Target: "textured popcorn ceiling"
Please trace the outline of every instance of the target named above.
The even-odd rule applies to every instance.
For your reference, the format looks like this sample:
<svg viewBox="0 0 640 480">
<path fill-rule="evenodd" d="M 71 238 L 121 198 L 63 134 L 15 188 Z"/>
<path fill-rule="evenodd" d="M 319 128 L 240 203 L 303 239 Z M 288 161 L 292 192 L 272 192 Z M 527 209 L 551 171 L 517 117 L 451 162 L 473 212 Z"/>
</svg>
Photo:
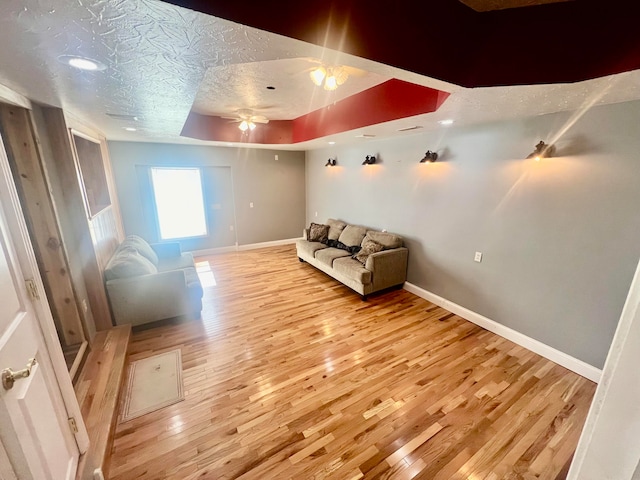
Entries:
<svg viewBox="0 0 640 480">
<path fill-rule="evenodd" d="M 240 109 L 251 109 L 255 114 L 264 115 L 273 120 L 291 120 L 372 87 L 390 79 L 389 77 L 353 68 L 346 69 L 351 73 L 345 83 L 332 92 L 317 86 L 310 80 L 309 72 L 321 65 L 321 60 L 308 58 L 295 58 L 211 67 L 206 73 L 194 103 L 194 111 L 201 114 L 218 115 L 227 115 Z M 275 90 L 268 90 L 266 86 L 273 86 Z"/>
<path fill-rule="evenodd" d="M 238 108 L 254 108 L 257 113 L 274 119 L 295 117 L 390 78 L 396 78 L 453 93 L 439 111 L 309 142 L 291 147 L 297 149 L 325 146 L 327 140 L 356 142 L 355 135 L 369 132 L 381 137 L 401 135 L 397 129 L 418 124 L 426 129 L 440 128 L 436 120 L 453 117 L 461 125 L 589 107 L 593 105 L 640 99 L 640 71 L 575 84 L 467 89 L 370 61 L 237 24 L 154 0 L 1 0 L 0 5 L 0 83 L 38 102 L 62 107 L 101 130 L 111 139 L 195 143 L 178 136 L 192 106 L 199 112 L 233 115 Z M 313 58 L 329 64 L 347 65 L 369 73 L 352 77 L 333 94 L 311 84 L 306 70 L 314 65 Z M 98 72 L 81 72 L 59 62 L 59 55 L 81 55 L 101 61 L 108 69 Z M 138 116 L 138 122 L 110 118 L 107 113 Z M 124 126 L 137 126 L 137 133 L 124 132 Z M 266 90 L 266 84 L 275 86 L 277 90 Z M 407 47 L 419 53 L 415 45 Z"/>
</svg>

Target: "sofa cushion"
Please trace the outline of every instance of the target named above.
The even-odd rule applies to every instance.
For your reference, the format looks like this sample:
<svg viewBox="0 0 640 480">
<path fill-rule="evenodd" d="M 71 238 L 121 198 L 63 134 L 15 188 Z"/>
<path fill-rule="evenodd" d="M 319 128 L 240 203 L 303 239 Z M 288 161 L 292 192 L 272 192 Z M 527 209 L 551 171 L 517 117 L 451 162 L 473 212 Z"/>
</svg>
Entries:
<svg viewBox="0 0 640 480">
<path fill-rule="evenodd" d="M 350 257 L 345 257 L 343 258 L 338 258 L 334 260 L 333 265 L 334 270 L 359 283 L 366 284 L 371 284 L 372 272 L 364 268 L 364 266 L 358 261 Z"/>
<path fill-rule="evenodd" d="M 403 239 L 399 236 L 391 233 L 369 230 L 363 240 L 363 243 L 368 239 L 382 245 L 386 249 L 391 249 L 398 248 L 403 246 Z"/>
<path fill-rule="evenodd" d="M 312 242 L 305 240 L 296 240 L 297 252 L 302 253 L 310 257 L 315 257 L 315 252 L 321 249 L 327 248 L 327 245 L 319 242 Z"/>
<path fill-rule="evenodd" d="M 371 240 L 363 240 L 362 247 L 358 253 L 352 257 L 363 265 L 365 264 L 367 259 L 371 254 L 379 252 L 383 250 L 384 246 L 378 243 Z"/>
<path fill-rule="evenodd" d="M 138 250 L 130 246 L 119 247 L 117 252 L 109 262 L 104 273 L 106 280 L 110 280 L 157 273 L 157 269 L 153 263 L 139 253 Z"/>
<path fill-rule="evenodd" d="M 329 247 L 315 252 L 315 258 L 326 265 L 332 267 L 334 259 L 342 257 L 346 257 L 350 256 L 349 252 L 344 250 Z"/>
<path fill-rule="evenodd" d="M 326 243 L 328 239 L 329 227 L 328 225 L 312 223 L 310 225 L 308 239 L 309 241 L 314 242 Z"/>
<path fill-rule="evenodd" d="M 136 235 L 130 235 L 125 238 L 121 245 L 123 247 L 132 247 L 136 249 L 141 255 L 147 259 L 152 263 L 157 266 L 158 264 L 158 257 L 156 253 L 149 244 L 142 238 Z"/>
<path fill-rule="evenodd" d="M 365 235 L 366 235 L 367 229 L 363 227 L 351 225 L 347 225 L 339 236 L 338 241 L 349 247 L 354 246 L 360 246 Z"/>
<path fill-rule="evenodd" d="M 341 221 L 333 219 L 328 219 L 327 224 L 330 228 L 329 227 L 328 240 L 337 240 L 347 224 Z"/>
<path fill-rule="evenodd" d="M 173 256 L 164 258 L 160 258 L 159 263 L 157 267 L 158 271 L 163 272 L 173 270 L 186 269 L 184 268 L 194 267 L 194 261 L 193 256 L 191 252 L 183 252 L 178 256 Z"/>
</svg>

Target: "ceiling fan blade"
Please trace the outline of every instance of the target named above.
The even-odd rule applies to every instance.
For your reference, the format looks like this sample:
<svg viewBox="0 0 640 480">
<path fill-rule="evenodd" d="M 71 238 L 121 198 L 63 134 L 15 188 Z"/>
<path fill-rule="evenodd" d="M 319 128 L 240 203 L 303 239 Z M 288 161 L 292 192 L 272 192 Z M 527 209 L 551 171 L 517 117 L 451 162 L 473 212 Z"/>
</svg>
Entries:
<svg viewBox="0 0 640 480">
<path fill-rule="evenodd" d="M 220 118 L 225 119 L 236 121 L 242 121 L 242 119 L 241 119 L 236 116 L 220 116 Z"/>
<path fill-rule="evenodd" d="M 364 70 L 355 67 L 345 66 L 340 67 L 345 71 L 348 75 L 358 77 L 366 76 L 367 74 L 368 73 Z"/>
<path fill-rule="evenodd" d="M 251 117 L 251 121 L 252 121 L 255 123 L 263 123 L 265 124 L 269 122 L 269 120 L 268 118 L 264 116 L 258 115 L 259 116 L 255 116 Z"/>
</svg>

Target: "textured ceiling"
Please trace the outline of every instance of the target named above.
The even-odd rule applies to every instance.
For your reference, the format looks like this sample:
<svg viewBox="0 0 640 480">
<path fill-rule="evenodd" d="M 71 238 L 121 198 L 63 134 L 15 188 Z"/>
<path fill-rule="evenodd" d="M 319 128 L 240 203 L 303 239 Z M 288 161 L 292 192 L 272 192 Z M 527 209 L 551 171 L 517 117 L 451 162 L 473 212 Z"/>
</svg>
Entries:
<svg viewBox="0 0 640 480">
<path fill-rule="evenodd" d="M 269 111 L 255 113 L 285 117 L 332 100 L 322 89 L 312 85 L 306 72 L 296 72 L 313 58 L 331 64 L 348 65 L 369 73 L 363 77 L 352 77 L 332 95 L 337 96 L 366 87 L 363 82 L 394 78 L 448 92 L 452 95 L 436 112 L 360 129 L 290 147 L 297 149 L 323 147 L 329 139 L 341 142 L 367 141 L 353 138 L 362 132 L 384 137 L 412 134 L 416 131 L 398 133 L 397 129 L 417 125 L 429 129 L 440 128 L 436 121 L 454 117 L 458 126 L 509 118 L 585 108 L 593 105 L 640 99 L 640 70 L 579 83 L 469 89 L 366 59 L 328 49 L 154 0 L 1 0 L 0 7 L 0 83 L 38 102 L 62 107 L 101 130 L 111 139 L 164 142 L 192 142 L 179 136 L 194 103 L 196 109 L 213 113 L 231 113 L 225 109 L 270 107 Z M 98 72 L 81 72 L 59 62 L 59 55 L 83 55 L 103 62 L 108 69 Z M 110 118 L 107 113 L 136 115 L 138 122 Z M 405 48 L 416 57 L 423 58 L 426 50 L 413 44 Z M 216 84 L 235 91 L 231 93 L 216 92 Z M 532 64 L 544 65 L 544 58 L 528 58 Z M 124 126 L 137 126 L 137 133 L 124 132 Z M 442 41 L 428 48 L 428 53 L 438 50 Z M 267 79 L 277 90 L 266 91 Z M 389 32 L 379 31 L 379 36 L 390 38 Z M 451 0 L 462 8 L 474 12 L 457 1 Z"/>
<path fill-rule="evenodd" d="M 350 75 L 346 82 L 335 91 L 327 91 L 311 82 L 309 72 L 323 63 L 319 59 L 305 58 L 295 58 L 219 66 L 210 68 L 206 73 L 195 100 L 193 109 L 196 113 L 214 115 L 225 115 L 243 109 L 250 109 L 256 114 L 265 116 L 271 120 L 288 120 L 293 119 L 365 90 L 390 79 L 389 77 L 354 68 L 348 68 Z M 271 85 L 273 90 L 267 89 Z"/>
</svg>

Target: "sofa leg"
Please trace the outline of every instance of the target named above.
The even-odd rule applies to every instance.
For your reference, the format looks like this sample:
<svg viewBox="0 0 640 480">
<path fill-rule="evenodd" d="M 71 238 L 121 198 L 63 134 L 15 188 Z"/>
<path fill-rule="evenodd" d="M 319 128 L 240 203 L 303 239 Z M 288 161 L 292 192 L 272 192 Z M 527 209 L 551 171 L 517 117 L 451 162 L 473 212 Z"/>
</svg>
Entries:
<svg viewBox="0 0 640 480">
<path fill-rule="evenodd" d="M 299 261 L 302 263 L 304 263 L 304 260 L 302 258 L 298 257 Z"/>
</svg>

